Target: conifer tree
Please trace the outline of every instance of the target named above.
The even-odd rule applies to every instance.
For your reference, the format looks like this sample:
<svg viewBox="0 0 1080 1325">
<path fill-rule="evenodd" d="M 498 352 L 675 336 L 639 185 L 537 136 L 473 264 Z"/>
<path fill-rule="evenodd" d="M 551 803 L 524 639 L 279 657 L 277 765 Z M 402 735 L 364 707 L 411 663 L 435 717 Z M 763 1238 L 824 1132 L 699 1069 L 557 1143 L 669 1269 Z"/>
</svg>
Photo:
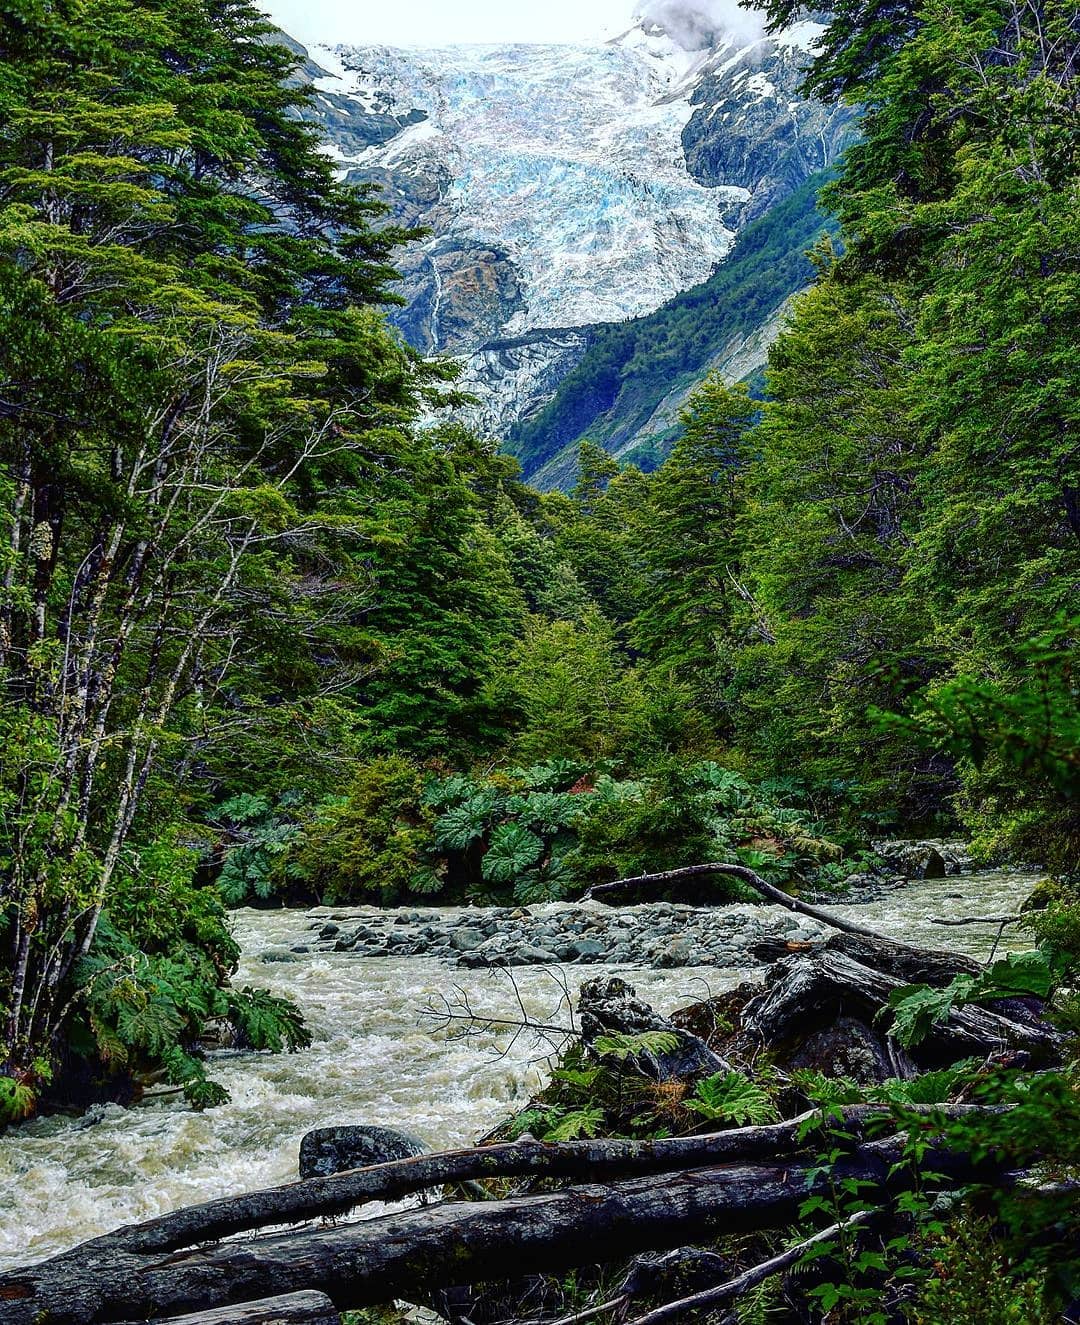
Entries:
<svg viewBox="0 0 1080 1325">
<path fill-rule="evenodd" d="M 727 387 L 719 377 L 712 377 L 692 397 L 683 415 L 684 430 L 667 462 L 653 477 L 634 543 L 641 574 L 641 606 L 632 626 L 633 645 L 651 665 L 661 666 L 692 685 L 703 709 L 719 717 L 724 705 L 723 688 L 730 664 L 740 557 L 736 524 L 741 503 L 741 469 L 744 461 L 743 438 L 757 410 L 744 389 Z"/>
</svg>

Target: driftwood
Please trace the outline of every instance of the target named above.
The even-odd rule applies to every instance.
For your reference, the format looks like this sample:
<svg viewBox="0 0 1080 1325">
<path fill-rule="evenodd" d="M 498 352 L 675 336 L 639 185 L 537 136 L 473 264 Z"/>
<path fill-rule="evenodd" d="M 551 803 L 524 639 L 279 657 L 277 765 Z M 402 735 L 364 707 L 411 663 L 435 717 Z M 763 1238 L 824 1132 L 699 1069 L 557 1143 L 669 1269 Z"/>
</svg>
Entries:
<svg viewBox="0 0 1080 1325">
<path fill-rule="evenodd" d="M 890 996 L 910 983 L 876 970 L 840 952 L 825 948 L 808 956 L 790 957 L 772 970 L 762 993 L 743 1008 L 742 1021 L 744 1033 L 771 1047 L 800 1038 L 844 1013 L 873 1029 L 888 1008 Z M 1031 1013 L 1020 999 L 1003 1004 L 1009 1013 L 971 1005 L 953 1008 L 941 1022 L 930 1027 L 925 1039 L 912 1052 L 915 1064 L 894 1074 L 912 1076 L 915 1069 L 942 1066 L 963 1057 L 988 1057 L 1006 1050 L 1021 1051 L 1038 1063 L 1057 1060 L 1064 1037 L 1040 1017 Z M 888 1047 L 886 1052 L 895 1067 L 899 1059 Z"/>
<path fill-rule="evenodd" d="M 591 1139 L 554 1144 L 524 1140 L 417 1156 L 333 1176 L 303 1180 L 269 1189 L 209 1201 L 105 1234 L 84 1245 L 80 1253 L 100 1260 L 122 1255 L 147 1256 L 176 1252 L 202 1243 L 257 1229 L 339 1216 L 370 1203 L 395 1201 L 427 1190 L 471 1180 L 514 1177 L 561 1178 L 581 1182 L 598 1182 L 721 1164 L 773 1159 L 798 1152 L 801 1125 L 817 1115 L 810 1111 L 788 1121 L 691 1136 L 642 1141 L 619 1139 Z M 861 1135 L 868 1125 L 890 1118 L 888 1110 L 876 1105 L 845 1106 L 840 1116 L 845 1130 Z M 975 1106 L 957 1105 L 944 1108 L 944 1115 L 958 1119 L 969 1115 Z"/>
<path fill-rule="evenodd" d="M 103 1238 L 32 1268 L 0 1278 L 0 1319 L 7 1325 L 98 1325 L 135 1320 L 160 1320 L 304 1290 L 326 1293 L 338 1310 L 366 1307 L 401 1297 L 414 1301 L 449 1285 L 503 1278 L 510 1264 L 517 1275 L 616 1261 L 643 1250 L 673 1248 L 727 1234 L 779 1228 L 793 1222 L 804 1199 L 848 1178 L 874 1184 L 884 1198 L 906 1188 L 902 1140 L 894 1137 L 858 1146 L 825 1176 L 811 1156 L 763 1165 L 739 1164 L 680 1171 L 603 1186 L 591 1185 L 485 1203 L 445 1203 L 339 1227 L 306 1229 L 151 1256 L 102 1248 Z M 998 1171 L 965 1155 L 931 1148 L 925 1162 L 943 1186 L 994 1178 Z"/>
<path fill-rule="evenodd" d="M 669 883 L 716 875 L 736 878 L 750 887 L 767 901 L 826 924 L 845 933 L 875 938 L 881 937 L 872 930 L 834 915 L 816 906 L 802 902 L 770 884 L 754 871 L 747 867 L 719 862 L 712 862 L 656 873 L 624 878 L 593 886 L 583 895 L 588 899 L 615 900 L 647 889 L 653 891 Z"/>
<path fill-rule="evenodd" d="M 174 1318 L 173 1325 L 340 1325 L 340 1313 L 326 1294 L 308 1291 L 270 1299 L 248 1302 Z M 135 1321 L 125 1325 L 138 1325 Z"/>
<path fill-rule="evenodd" d="M 977 975 L 981 968 L 974 959 L 957 953 L 918 948 L 877 936 L 835 933 L 825 941 L 824 947 L 831 952 L 840 953 L 903 984 L 926 984 L 936 987 L 945 987 L 957 974 Z"/>
</svg>

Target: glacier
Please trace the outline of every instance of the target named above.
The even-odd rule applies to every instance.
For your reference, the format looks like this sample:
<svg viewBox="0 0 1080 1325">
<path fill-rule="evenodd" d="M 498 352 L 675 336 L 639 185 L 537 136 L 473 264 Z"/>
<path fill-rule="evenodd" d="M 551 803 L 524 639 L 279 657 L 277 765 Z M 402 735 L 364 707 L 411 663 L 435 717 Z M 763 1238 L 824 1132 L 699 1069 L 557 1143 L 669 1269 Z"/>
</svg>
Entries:
<svg viewBox="0 0 1080 1325">
<path fill-rule="evenodd" d="M 703 186 L 690 175 L 682 148 L 682 134 L 694 111 L 688 98 L 667 99 L 681 62 L 633 42 L 597 46 L 464 46 L 430 50 L 343 47 L 312 52 L 320 63 L 335 68 L 335 77 L 319 79 L 318 88 L 355 101 L 361 109 L 379 105 L 399 113 L 421 111 L 427 117 L 391 140 L 348 157 L 330 147 L 344 178 L 361 180 L 375 172 L 447 179 L 438 196 L 439 232 L 424 244 L 434 286 L 441 256 L 461 246 L 498 246 L 518 272 L 521 302 L 501 328 L 508 338 L 538 329 L 578 327 L 647 313 L 677 292 L 703 280 L 730 249 L 733 234 L 722 218 L 733 201 L 745 200 L 745 189 Z M 477 345 L 447 343 L 436 321 L 428 326 L 425 350 L 473 348 Z"/>
<path fill-rule="evenodd" d="M 810 20 L 777 37 L 715 35 L 682 44 L 654 19 L 642 19 L 615 40 L 587 45 L 460 45 L 435 48 L 335 45 L 311 47 L 304 75 L 313 88 L 309 114 L 322 128 L 325 150 L 343 181 L 379 185 L 396 221 L 431 231 L 398 255 L 406 306 L 393 317 L 408 341 L 424 353 L 450 355 L 463 366 L 462 387 L 478 398 L 469 421 L 496 436 L 543 406 L 581 356 L 591 328 L 649 314 L 674 296 L 706 280 L 728 253 L 737 230 L 821 165 L 835 145 L 815 105 L 798 94 L 798 73 L 823 28 Z"/>
</svg>

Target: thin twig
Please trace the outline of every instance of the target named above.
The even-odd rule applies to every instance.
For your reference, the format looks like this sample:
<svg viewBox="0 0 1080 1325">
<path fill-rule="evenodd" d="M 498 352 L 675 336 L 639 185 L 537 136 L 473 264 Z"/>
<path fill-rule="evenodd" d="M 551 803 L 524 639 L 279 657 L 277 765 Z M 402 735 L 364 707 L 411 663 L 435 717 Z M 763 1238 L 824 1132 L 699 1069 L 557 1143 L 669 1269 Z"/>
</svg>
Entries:
<svg viewBox="0 0 1080 1325">
<path fill-rule="evenodd" d="M 765 1261 L 723 1284 L 668 1303 L 631 1321 L 628 1325 L 662 1325 L 691 1311 L 714 1306 L 736 1299 L 761 1283 L 793 1265 L 815 1247 L 832 1240 L 850 1229 L 866 1223 L 880 1211 L 869 1210 L 860 1212 L 814 1235 L 796 1246 Z"/>
</svg>

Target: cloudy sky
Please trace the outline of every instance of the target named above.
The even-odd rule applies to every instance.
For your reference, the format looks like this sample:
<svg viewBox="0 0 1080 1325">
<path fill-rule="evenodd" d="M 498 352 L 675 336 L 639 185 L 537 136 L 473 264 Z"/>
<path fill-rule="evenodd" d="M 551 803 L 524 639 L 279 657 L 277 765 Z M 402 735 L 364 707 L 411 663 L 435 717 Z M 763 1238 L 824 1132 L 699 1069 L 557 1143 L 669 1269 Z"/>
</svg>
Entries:
<svg viewBox="0 0 1080 1325">
<path fill-rule="evenodd" d="M 630 26 L 635 0 L 263 0 L 263 7 L 280 26 L 300 40 L 307 41 L 434 45 L 454 42 L 575 41 L 614 35 Z"/>
</svg>

